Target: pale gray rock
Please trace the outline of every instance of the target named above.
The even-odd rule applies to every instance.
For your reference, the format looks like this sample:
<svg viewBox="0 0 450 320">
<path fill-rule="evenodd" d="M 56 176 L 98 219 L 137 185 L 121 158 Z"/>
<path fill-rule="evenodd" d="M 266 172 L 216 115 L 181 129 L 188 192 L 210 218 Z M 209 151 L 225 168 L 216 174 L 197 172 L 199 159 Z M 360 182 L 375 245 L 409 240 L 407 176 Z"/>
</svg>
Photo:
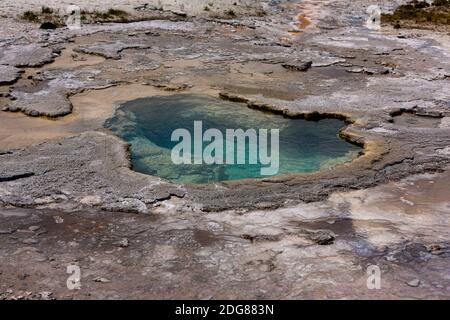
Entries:
<svg viewBox="0 0 450 320">
<path fill-rule="evenodd" d="M 11 84 L 15 82 L 20 78 L 22 72 L 23 71 L 15 67 L 4 65 L 0 65 L 0 85 L 6 85 Z"/>
<path fill-rule="evenodd" d="M 24 244 L 32 245 L 33 244 L 38 244 L 39 242 L 40 241 L 34 238 L 28 238 L 26 239 L 25 239 L 21 242 Z"/>
<path fill-rule="evenodd" d="M 13 176 L 17 179 L 0 180 L 0 203 L 22 206 L 34 205 L 36 199 L 47 199 L 42 205 L 52 205 L 68 203 L 76 203 L 80 205 L 86 205 L 85 199 L 89 196 L 96 196 L 100 200 L 91 205 L 109 211 L 121 211 L 141 213 L 148 213 L 147 205 L 160 201 L 168 199 L 172 196 L 179 197 L 185 194 L 178 186 L 169 184 L 157 178 L 141 174 L 131 171 L 127 144 L 118 138 L 104 133 L 96 132 L 88 132 L 77 136 L 64 139 L 54 142 L 48 142 L 8 154 L 0 155 L 0 178 Z M 102 166 L 91 166 L 90 163 L 101 162 Z M 24 168 L 27 168 L 28 175 L 24 175 Z"/>
<path fill-rule="evenodd" d="M 20 111 L 30 116 L 43 116 L 54 117 L 63 116 L 71 113 L 72 109 L 72 105 L 64 92 L 58 91 L 54 92 L 48 91 L 40 91 L 35 93 L 19 92 L 16 91 L 12 94 L 15 98 L 15 100 L 5 107 L 3 111 L 8 111 L 15 112 Z"/>
<path fill-rule="evenodd" d="M 43 47 L 38 44 L 28 44 L 26 45 L 15 45 L 9 46 L 0 50 L 0 64 L 8 65 L 16 67 L 38 67 L 51 62 L 54 60 L 55 56 L 52 49 L 45 47 Z"/>
<path fill-rule="evenodd" d="M 421 283 L 420 279 L 414 279 L 408 282 L 407 283 L 408 286 L 413 287 L 419 287 L 419 286 Z"/>
</svg>

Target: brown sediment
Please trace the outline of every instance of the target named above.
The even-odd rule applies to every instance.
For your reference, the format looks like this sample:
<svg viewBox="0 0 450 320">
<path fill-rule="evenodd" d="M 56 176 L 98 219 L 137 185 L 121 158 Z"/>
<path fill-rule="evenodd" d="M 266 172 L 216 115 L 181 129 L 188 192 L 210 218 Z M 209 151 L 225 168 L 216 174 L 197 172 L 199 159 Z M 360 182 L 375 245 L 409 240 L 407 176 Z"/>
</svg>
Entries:
<svg viewBox="0 0 450 320">
<path fill-rule="evenodd" d="M 67 69 L 78 68 L 88 66 L 93 66 L 101 63 L 105 61 L 105 58 L 98 56 L 89 54 L 85 54 L 77 52 L 73 50 L 76 46 L 75 44 L 69 44 L 61 51 L 61 55 L 56 59 L 52 63 L 44 65 L 39 71 L 43 71 L 61 68 Z M 33 75 L 36 73 L 31 70 Z M 27 73 L 28 76 L 31 73 Z"/>
</svg>

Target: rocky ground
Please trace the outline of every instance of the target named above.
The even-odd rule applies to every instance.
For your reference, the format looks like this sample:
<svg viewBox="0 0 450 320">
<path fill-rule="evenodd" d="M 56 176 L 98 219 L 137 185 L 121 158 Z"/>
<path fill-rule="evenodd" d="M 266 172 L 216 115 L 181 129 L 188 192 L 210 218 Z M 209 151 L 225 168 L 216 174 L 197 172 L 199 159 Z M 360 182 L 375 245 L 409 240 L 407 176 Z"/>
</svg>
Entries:
<svg viewBox="0 0 450 320">
<path fill-rule="evenodd" d="M 81 29 L 40 30 L 39 25 L 18 20 L 22 0 L 2 5 L 3 23 L 0 29 L 0 159 L 0 297 L 5 299 L 156 298 L 418 298 L 447 299 L 450 295 L 449 251 L 450 79 L 450 36 L 447 32 L 386 27 L 376 30 L 366 28 L 366 8 L 376 3 L 386 12 L 392 11 L 402 1 L 304 1 L 258 2 L 254 13 L 223 17 L 200 13 L 189 7 L 159 10 L 148 7 L 152 20 L 118 24 L 84 24 Z M 319 118 L 336 116 L 349 124 L 339 135 L 364 147 L 364 153 L 354 161 L 314 174 L 224 183 L 207 186 L 177 185 L 131 171 L 127 145 L 102 127 L 122 101 L 154 95 L 167 95 L 173 92 L 217 96 L 290 117 Z M 66 285 L 68 265 L 78 265 L 81 271 L 81 290 L 69 290 Z M 367 268 L 373 264 L 381 269 L 381 290 L 367 288 Z M 124 9 L 132 11 L 144 4 L 127 1 Z M 255 13 L 263 6 L 265 15 Z"/>
</svg>

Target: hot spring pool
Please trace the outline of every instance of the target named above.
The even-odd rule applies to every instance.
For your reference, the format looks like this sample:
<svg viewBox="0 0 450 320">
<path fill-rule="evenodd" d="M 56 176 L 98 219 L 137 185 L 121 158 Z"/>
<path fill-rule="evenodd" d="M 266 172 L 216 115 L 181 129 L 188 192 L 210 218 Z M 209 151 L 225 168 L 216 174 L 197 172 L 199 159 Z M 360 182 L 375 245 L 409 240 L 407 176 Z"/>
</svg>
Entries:
<svg viewBox="0 0 450 320">
<path fill-rule="evenodd" d="M 138 172 L 161 177 L 177 183 L 211 183 L 232 180 L 268 177 L 261 174 L 261 169 L 268 166 L 260 163 L 228 164 L 205 164 L 175 164 L 171 156 L 172 150 L 180 141 L 171 141 L 173 132 L 178 129 L 185 129 L 195 136 L 194 123 L 201 121 L 203 131 L 213 128 L 223 133 L 224 137 L 227 129 L 253 129 L 257 132 L 262 129 L 279 129 L 279 160 L 277 175 L 288 173 L 305 173 L 318 171 L 350 160 L 357 156 L 362 149 L 339 138 L 338 131 L 345 126 L 344 122 L 336 119 L 326 119 L 315 122 L 301 119 L 289 119 L 271 113 L 250 109 L 242 104 L 224 101 L 219 99 L 197 96 L 180 94 L 169 96 L 162 96 L 138 99 L 124 103 L 117 111 L 114 117 L 105 122 L 105 126 L 126 141 L 130 143 L 133 169 Z M 235 150 L 250 150 L 252 142 L 247 139 L 245 143 L 237 146 Z M 272 151 L 271 138 L 273 134 L 268 134 L 268 155 Z M 208 142 L 204 142 L 200 152 L 208 146 Z M 191 152 L 195 153 L 193 139 Z M 250 160 L 247 152 L 244 159 Z"/>
</svg>

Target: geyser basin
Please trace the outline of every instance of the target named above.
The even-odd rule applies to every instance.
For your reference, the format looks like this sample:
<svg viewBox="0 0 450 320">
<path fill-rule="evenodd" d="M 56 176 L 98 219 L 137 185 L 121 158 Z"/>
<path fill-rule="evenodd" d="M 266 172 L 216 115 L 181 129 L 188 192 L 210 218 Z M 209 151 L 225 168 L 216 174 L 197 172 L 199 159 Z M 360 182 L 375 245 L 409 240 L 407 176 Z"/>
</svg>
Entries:
<svg viewBox="0 0 450 320">
<path fill-rule="evenodd" d="M 142 173 L 157 176 L 179 183 L 211 183 L 221 181 L 267 177 L 261 175 L 262 164 L 229 164 L 174 164 L 171 157 L 172 150 L 180 141 L 171 141 L 172 133 L 178 129 L 186 129 L 194 136 L 194 121 L 202 121 L 203 131 L 214 128 L 225 134 L 227 129 L 256 129 L 279 129 L 279 169 L 277 174 L 314 172 L 356 157 L 361 149 L 339 138 L 338 131 L 345 125 L 343 121 L 332 119 L 326 119 L 315 122 L 301 119 L 289 119 L 271 113 L 250 109 L 244 105 L 206 97 L 179 94 L 170 96 L 143 98 L 124 103 L 117 111 L 115 117 L 107 121 L 105 126 L 131 144 L 131 150 L 133 169 Z M 270 139 L 269 135 L 268 151 L 271 152 Z M 203 149 L 210 143 L 204 142 Z M 249 150 L 248 139 L 245 148 Z M 192 143 L 192 153 L 194 148 L 194 143 Z M 248 152 L 245 159 L 248 160 Z"/>
</svg>

